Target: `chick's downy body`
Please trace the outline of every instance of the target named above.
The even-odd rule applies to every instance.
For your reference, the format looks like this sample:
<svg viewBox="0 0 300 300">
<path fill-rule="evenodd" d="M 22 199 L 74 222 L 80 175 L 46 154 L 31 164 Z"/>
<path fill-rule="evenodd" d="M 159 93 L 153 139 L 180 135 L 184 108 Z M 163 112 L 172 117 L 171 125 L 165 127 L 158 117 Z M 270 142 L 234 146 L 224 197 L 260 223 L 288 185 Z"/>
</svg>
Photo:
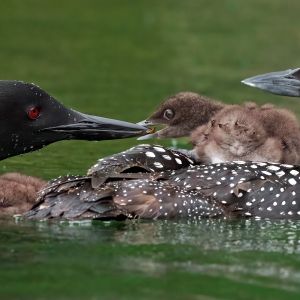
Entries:
<svg viewBox="0 0 300 300">
<path fill-rule="evenodd" d="M 239 106 L 228 106 L 216 114 L 209 124 L 196 129 L 191 135 L 192 141 L 196 145 L 194 151 L 199 161 L 216 163 L 236 160 L 269 161 L 277 162 L 281 161 L 283 153 L 283 147 L 280 139 L 268 135 L 262 123 L 259 118 L 259 115 L 250 111 L 246 108 Z"/>
</svg>

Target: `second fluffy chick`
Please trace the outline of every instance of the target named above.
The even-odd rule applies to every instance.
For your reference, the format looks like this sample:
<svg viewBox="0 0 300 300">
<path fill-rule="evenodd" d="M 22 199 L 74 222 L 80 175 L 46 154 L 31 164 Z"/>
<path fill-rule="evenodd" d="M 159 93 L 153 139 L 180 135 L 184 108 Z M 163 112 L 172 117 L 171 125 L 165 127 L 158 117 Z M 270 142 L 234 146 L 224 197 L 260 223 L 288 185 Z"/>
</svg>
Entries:
<svg viewBox="0 0 300 300">
<path fill-rule="evenodd" d="M 257 108 L 245 106 L 227 106 L 214 116 L 212 120 L 206 125 L 201 126 L 192 132 L 191 136 L 191 140 L 195 147 L 193 151 L 197 160 L 201 162 L 213 163 L 237 160 L 260 161 L 282 162 L 284 155 L 284 147 L 280 138 L 276 136 L 270 136 L 264 126 Z"/>
</svg>

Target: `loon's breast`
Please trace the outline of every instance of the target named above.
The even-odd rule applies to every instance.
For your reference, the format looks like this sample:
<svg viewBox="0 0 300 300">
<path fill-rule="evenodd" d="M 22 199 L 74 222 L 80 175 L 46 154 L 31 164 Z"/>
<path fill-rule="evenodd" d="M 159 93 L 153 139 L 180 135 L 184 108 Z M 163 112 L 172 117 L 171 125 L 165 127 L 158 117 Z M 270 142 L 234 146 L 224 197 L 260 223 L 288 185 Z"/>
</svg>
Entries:
<svg viewBox="0 0 300 300">
<path fill-rule="evenodd" d="M 32 210 L 25 215 L 33 219 L 49 218 L 82 219 L 114 219 L 137 218 L 155 219 L 160 218 L 184 218 L 223 217 L 289 218 L 300 218 L 300 203 L 298 199 L 300 175 L 300 167 L 296 166 L 261 162 L 245 162 L 241 161 L 201 165 L 196 165 L 186 156 L 179 152 L 159 146 L 140 145 L 124 152 L 103 159 L 90 169 L 89 174 L 83 177 L 70 177 L 60 178 L 52 182 L 41 193 L 39 201 Z"/>
</svg>

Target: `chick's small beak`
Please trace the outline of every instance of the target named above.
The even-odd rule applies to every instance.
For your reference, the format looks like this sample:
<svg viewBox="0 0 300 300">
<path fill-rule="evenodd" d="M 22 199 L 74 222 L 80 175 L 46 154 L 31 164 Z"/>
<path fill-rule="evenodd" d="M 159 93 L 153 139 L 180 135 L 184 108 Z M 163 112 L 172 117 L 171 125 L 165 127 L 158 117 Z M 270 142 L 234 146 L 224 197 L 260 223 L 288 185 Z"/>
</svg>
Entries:
<svg viewBox="0 0 300 300">
<path fill-rule="evenodd" d="M 155 127 L 151 127 L 157 125 L 157 123 L 155 123 L 150 120 L 145 119 L 145 120 L 138 122 L 137 124 L 144 127 L 147 127 L 147 130 L 146 135 L 144 135 L 138 138 L 137 140 L 145 140 L 155 138 L 159 137 L 158 136 Z"/>
<path fill-rule="evenodd" d="M 137 123 L 137 124 L 141 126 L 147 127 L 152 126 L 157 124 L 155 123 L 154 123 L 151 121 L 147 119 L 144 120 Z"/>
</svg>

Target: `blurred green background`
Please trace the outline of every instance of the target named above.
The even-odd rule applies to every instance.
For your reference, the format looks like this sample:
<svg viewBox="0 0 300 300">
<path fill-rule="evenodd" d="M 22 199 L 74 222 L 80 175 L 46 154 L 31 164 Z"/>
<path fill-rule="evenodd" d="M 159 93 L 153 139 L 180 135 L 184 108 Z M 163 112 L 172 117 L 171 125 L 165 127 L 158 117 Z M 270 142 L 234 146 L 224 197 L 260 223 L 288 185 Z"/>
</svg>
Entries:
<svg viewBox="0 0 300 300">
<path fill-rule="evenodd" d="M 164 98 L 177 92 L 190 90 L 231 103 L 254 99 L 259 103 L 272 102 L 291 109 L 300 116 L 299 100 L 271 95 L 242 85 L 240 80 L 257 74 L 300 66 L 300 0 L 224 0 L 220 1 L 204 0 L 109 0 L 72 0 L 0 0 L 0 79 L 17 79 L 36 83 L 69 107 L 89 113 L 136 122 L 146 118 Z M 197 223 L 185 222 L 144 222 L 81 224 L 41 223 L 17 223 L 11 220 L 0 220 L 0 299 L 206 299 L 300 299 L 300 223 L 289 221 L 278 222 L 247 220 L 228 221 L 218 220 L 202 220 Z M 73 141 L 60 142 L 33 153 L 1 161 L 0 172 L 17 171 L 49 179 L 62 174 L 81 174 L 100 157 L 124 150 L 139 142 L 134 139 L 114 141 L 94 142 Z"/>
<path fill-rule="evenodd" d="M 269 95 L 242 85 L 240 81 L 246 77 L 265 72 L 300 66 L 300 2 L 295 0 L 252 0 L 248 1 L 230 0 L 219 1 L 203 0 L 181 0 L 149 1 L 143 0 L 79 1 L 53 0 L 49 1 L 27 0 L 1 0 L 0 5 L 0 79 L 17 79 L 36 83 L 69 107 L 89 113 L 136 122 L 145 118 L 166 97 L 180 91 L 192 90 L 231 103 L 247 100 L 255 100 L 260 103 L 271 101 L 292 109 L 299 114 L 300 106 L 296 100 Z M 104 142 L 60 142 L 37 152 L 2 161 L 0 171 L 20 171 L 48 179 L 65 173 L 82 174 L 99 157 L 120 151 L 138 143 L 135 139 Z"/>
</svg>

